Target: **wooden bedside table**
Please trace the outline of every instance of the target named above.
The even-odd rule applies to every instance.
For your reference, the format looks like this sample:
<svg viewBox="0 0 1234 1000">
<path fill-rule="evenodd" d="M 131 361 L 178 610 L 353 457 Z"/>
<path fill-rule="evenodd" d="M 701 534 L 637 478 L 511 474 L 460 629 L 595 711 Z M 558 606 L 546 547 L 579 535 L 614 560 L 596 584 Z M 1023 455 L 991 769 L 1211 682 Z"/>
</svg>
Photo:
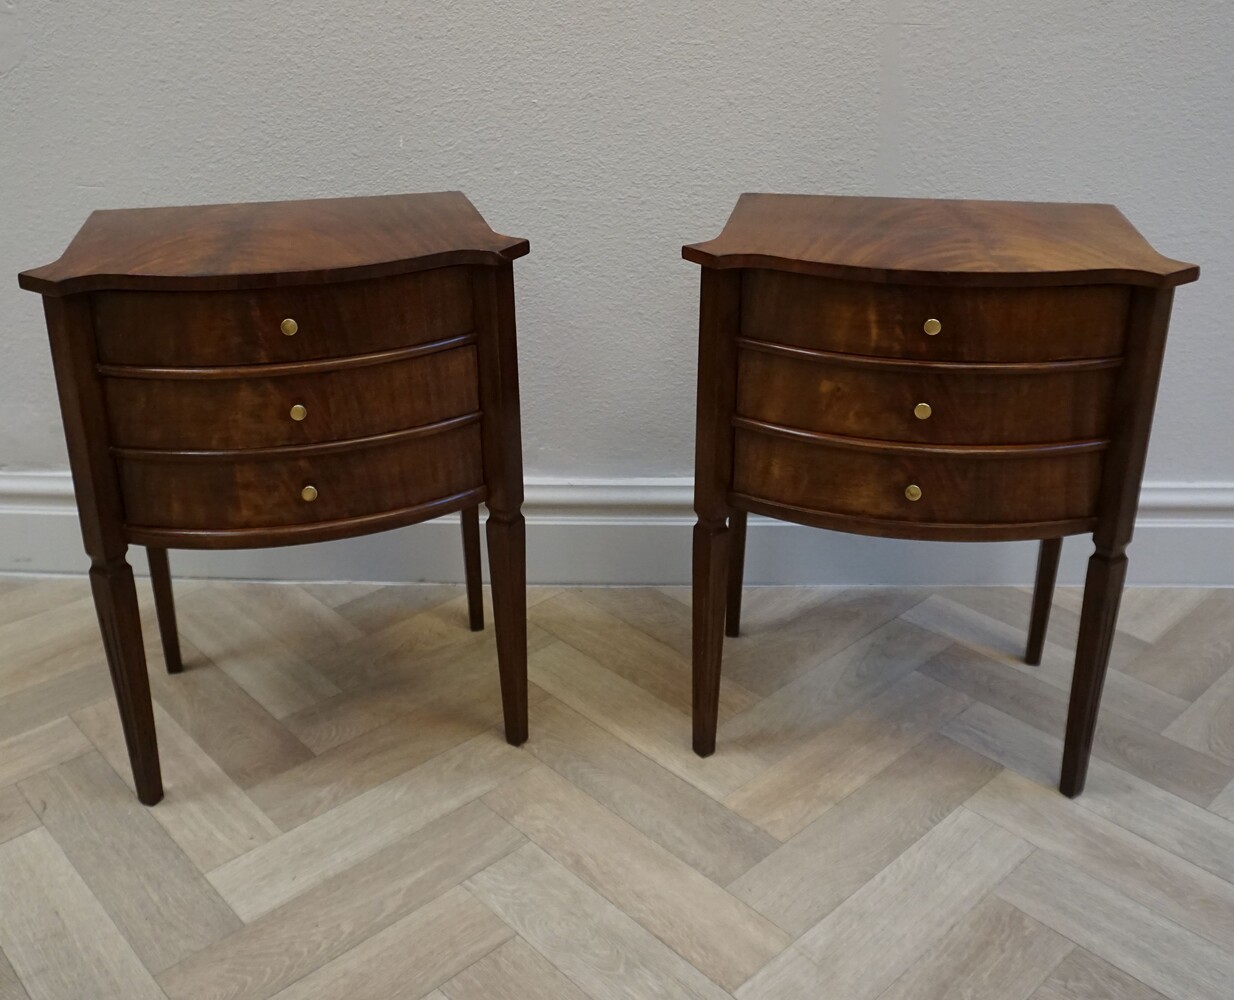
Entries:
<svg viewBox="0 0 1234 1000">
<path fill-rule="evenodd" d="M 524 520 L 512 260 L 529 252 L 528 242 L 495 234 L 461 192 L 94 212 L 57 262 L 19 275 L 20 286 L 42 294 L 94 597 L 140 801 L 153 805 L 163 793 L 135 587 L 126 555 L 128 543 L 147 546 L 160 630 L 169 671 L 181 670 L 166 549 L 263 547 L 351 537 L 461 511 L 471 627 L 482 628 L 478 504 L 485 503 L 506 739 L 520 745 L 527 737 Z"/>
<path fill-rule="evenodd" d="M 718 239 L 682 248 L 684 258 L 702 265 L 694 550 L 694 749 L 702 756 L 714 752 L 723 633 L 738 634 L 747 512 L 864 535 L 960 541 L 1041 539 L 1026 660 L 1040 663 L 1062 536 L 1092 532 L 1096 549 L 1088 566 L 1060 786 L 1071 797 L 1083 788 L 1127 563 L 1174 287 L 1197 279 L 1198 267 L 1159 256 L 1113 206 L 745 194 Z"/>
</svg>

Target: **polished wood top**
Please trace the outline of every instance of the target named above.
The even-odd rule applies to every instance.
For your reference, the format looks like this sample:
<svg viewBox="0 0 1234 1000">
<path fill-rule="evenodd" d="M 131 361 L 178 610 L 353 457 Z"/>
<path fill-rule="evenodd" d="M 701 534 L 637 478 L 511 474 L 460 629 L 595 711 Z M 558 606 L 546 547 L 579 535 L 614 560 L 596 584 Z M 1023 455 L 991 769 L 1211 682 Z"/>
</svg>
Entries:
<svg viewBox="0 0 1234 1000">
<path fill-rule="evenodd" d="M 684 258 L 710 268 L 769 268 L 843 279 L 877 282 L 970 285 L 1029 285 L 1117 283 L 1163 287 L 1197 280 L 1199 267 L 1159 255 L 1113 205 L 765 194 L 743 193 L 722 233 L 713 240 L 683 247 Z"/>
<path fill-rule="evenodd" d="M 528 241 L 495 234 L 461 191 L 369 197 L 94 211 L 58 261 L 18 275 L 21 287 L 50 296 L 105 289 L 218 290 L 321 283 L 396 274 L 454 264 L 497 264 L 529 253 Z"/>
</svg>

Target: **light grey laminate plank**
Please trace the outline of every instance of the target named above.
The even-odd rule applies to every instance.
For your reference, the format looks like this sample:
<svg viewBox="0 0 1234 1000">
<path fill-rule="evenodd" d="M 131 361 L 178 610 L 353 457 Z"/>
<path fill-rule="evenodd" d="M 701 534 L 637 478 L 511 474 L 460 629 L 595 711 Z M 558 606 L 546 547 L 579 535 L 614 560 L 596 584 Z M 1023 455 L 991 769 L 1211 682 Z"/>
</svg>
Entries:
<svg viewBox="0 0 1234 1000">
<path fill-rule="evenodd" d="M 1032 1000 L 1165 1000 L 1163 995 L 1082 948 L 1076 947 L 1032 996 Z"/>
<path fill-rule="evenodd" d="M 504 743 L 495 733 L 486 733 L 382 784 L 264 844 L 211 872 L 208 878 L 242 918 L 249 922 L 382 849 L 388 844 L 463 805 L 534 765 L 533 757 Z"/>
<path fill-rule="evenodd" d="M 16 785 L 0 788 L 0 844 L 10 840 L 39 826 L 41 823 Z"/>
<path fill-rule="evenodd" d="M 1234 767 L 1122 717 L 1112 706 L 1106 706 L 1099 719 L 1093 746 L 1093 755 L 1198 805 L 1207 805 L 1234 776 Z M 968 648 L 957 645 L 933 658 L 920 669 L 924 674 L 1050 734 L 1061 736 L 1065 731 L 1069 697 L 1065 691 Z"/>
<path fill-rule="evenodd" d="M 624 742 L 554 698 L 547 698 L 535 711 L 535 736 L 527 745 L 533 755 L 636 828 L 717 883 L 727 884 L 774 850 L 779 844 L 773 837 L 637 751 Z"/>
<path fill-rule="evenodd" d="M 962 808 L 954 812 L 801 937 L 797 947 L 826 972 L 825 989 L 830 997 L 872 1000 L 899 977 L 912 969 L 924 953 L 942 939 L 951 926 L 965 918 L 989 891 L 1031 853 L 1031 848 L 1021 839 Z"/>
<path fill-rule="evenodd" d="M 595 1000 L 724 1000 L 728 995 L 684 959 L 535 846 L 530 843 L 467 881 L 466 886 L 553 964 Z"/>
<path fill-rule="evenodd" d="M 880 694 L 861 704 L 838 722 L 826 728 L 727 797 L 725 805 L 783 841 L 791 837 L 934 732 L 940 725 L 969 706 L 969 697 L 913 672 Z"/>
<path fill-rule="evenodd" d="M 163 994 L 129 944 L 46 829 L 37 829 L 0 846 L 0 945 L 32 1000 L 164 1000 Z"/>
<path fill-rule="evenodd" d="M 1234 982 L 1234 952 L 1198 936 L 1055 857 L 1039 850 L 1005 880 L 995 893 L 1005 901 L 1174 1000 L 1228 1000 L 1230 984 Z"/>
<path fill-rule="evenodd" d="M 740 743 L 769 765 L 800 749 L 855 708 L 901 681 L 928 659 L 951 644 L 947 638 L 897 619 L 881 626 L 793 679 L 754 706 L 721 726 L 721 741 Z"/>
<path fill-rule="evenodd" d="M 1046 852 L 1072 864 L 1102 882 L 1216 944 L 1234 942 L 1234 885 L 1143 839 L 1115 823 L 1014 772 L 1004 771 L 972 797 L 966 806 Z"/>
<path fill-rule="evenodd" d="M 529 675 L 532 681 L 565 704 L 709 795 L 719 799 L 762 771 L 764 765 L 752 754 L 734 743 L 721 740 L 714 755 L 706 759 L 698 758 L 682 735 L 689 732 L 689 716 L 654 696 L 644 688 L 608 670 L 573 647 L 558 641 L 529 656 Z"/>
<path fill-rule="evenodd" d="M 733 990 L 791 943 L 786 933 L 549 769 L 541 766 L 501 786 L 487 795 L 483 801 L 587 884 L 603 895 L 719 985 Z"/>
<path fill-rule="evenodd" d="M 158 979 L 170 1000 L 264 1000 L 326 964 L 523 844 L 525 838 L 479 802 L 472 802 L 399 839 L 266 914 L 161 974 Z"/>
<path fill-rule="evenodd" d="M 789 932 L 799 935 L 835 908 L 933 828 L 1000 770 L 995 764 L 936 734 L 923 742 L 828 811 L 730 886 L 732 892 Z"/>
<path fill-rule="evenodd" d="M 388 1000 L 393 997 L 421 997 L 486 955 L 512 936 L 510 928 L 462 887 L 455 887 L 370 937 L 363 942 L 275 995 L 276 1000 Z"/>
<path fill-rule="evenodd" d="M 0 742 L 0 786 L 12 784 L 53 766 L 89 751 L 92 746 L 71 719 L 63 717 Z"/>
<path fill-rule="evenodd" d="M 239 927 L 240 921 L 160 825 L 96 752 L 90 753 L 22 782 L 20 788 L 42 821 L 149 970 L 155 974 Z"/>
<path fill-rule="evenodd" d="M 882 995 L 881 1000 L 976 1000 L 993 996 L 1001 1000 L 1026 1000 L 1076 946 L 1070 940 L 1001 900 L 988 897 L 954 927 L 912 970 L 906 971 L 896 983 Z"/>
<path fill-rule="evenodd" d="M 1230 882 L 1234 882 L 1234 823 L 1100 760 L 1093 759 L 1085 792 L 1074 803 Z M 953 739 L 1050 789 L 1056 786 L 1063 742 L 984 704 L 976 703 L 945 726 L 943 731 Z"/>
<path fill-rule="evenodd" d="M 280 830 L 157 702 L 154 711 L 162 767 L 165 798 L 150 810 L 198 869 L 207 872 L 280 834 Z M 82 710 L 72 717 L 125 784 L 133 787 L 125 740 L 115 705 L 108 700 Z"/>
<path fill-rule="evenodd" d="M 521 938 L 514 937 L 443 985 L 441 992 L 445 1000 L 574 1000 L 587 1000 L 587 996 L 550 962 Z"/>
</svg>

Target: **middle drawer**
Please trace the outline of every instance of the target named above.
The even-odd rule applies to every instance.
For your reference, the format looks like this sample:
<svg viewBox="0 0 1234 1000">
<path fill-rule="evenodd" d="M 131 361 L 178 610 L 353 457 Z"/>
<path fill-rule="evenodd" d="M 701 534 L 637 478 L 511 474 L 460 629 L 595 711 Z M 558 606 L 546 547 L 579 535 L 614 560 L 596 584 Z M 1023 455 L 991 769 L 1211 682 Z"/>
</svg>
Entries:
<svg viewBox="0 0 1234 1000">
<path fill-rule="evenodd" d="M 1118 361 L 1103 360 L 1021 365 L 923 363 L 812 354 L 743 340 L 739 356 L 736 414 L 779 425 L 846 436 L 892 441 L 961 444 L 1030 444 L 1101 438 L 1106 436 Z"/>
<path fill-rule="evenodd" d="M 469 344 L 438 352 L 388 361 L 380 355 L 325 362 L 320 370 L 302 373 L 303 366 L 265 366 L 279 374 L 261 375 L 262 367 L 239 369 L 245 377 L 235 377 L 224 369 L 165 371 L 154 377 L 117 376 L 118 368 L 104 369 L 104 390 L 113 443 L 116 447 L 179 450 L 224 450 L 271 447 L 350 439 L 410 428 L 476 412 L 479 408 L 476 348 Z"/>
</svg>

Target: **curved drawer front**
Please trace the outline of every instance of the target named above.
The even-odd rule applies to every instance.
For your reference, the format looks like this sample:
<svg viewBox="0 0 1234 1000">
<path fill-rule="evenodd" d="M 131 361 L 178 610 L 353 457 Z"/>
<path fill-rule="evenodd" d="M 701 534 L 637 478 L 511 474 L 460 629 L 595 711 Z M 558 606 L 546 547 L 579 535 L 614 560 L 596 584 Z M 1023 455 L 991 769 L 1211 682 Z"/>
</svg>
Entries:
<svg viewBox="0 0 1234 1000">
<path fill-rule="evenodd" d="M 839 435 L 893 441 L 962 444 L 1027 444 L 1105 438 L 1117 371 L 1117 361 L 1101 367 L 1065 367 L 1024 373 L 1013 366 L 947 367 L 924 364 L 836 361 L 798 358 L 758 347 L 743 347 L 739 354 L 736 414 L 765 422 Z"/>
<path fill-rule="evenodd" d="M 748 338 L 836 352 L 927 360 L 1026 362 L 1116 356 L 1122 352 L 1130 292 L 1124 287 L 1111 285 L 1011 288 L 958 288 L 849 282 L 766 270 L 748 270 L 743 275 L 741 333 Z M 927 320 L 936 320 L 940 328 L 933 336 L 924 332 Z"/>
<path fill-rule="evenodd" d="M 739 427 L 735 433 L 733 491 L 758 499 L 824 513 L 934 524 L 1011 524 L 1088 518 L 1095 513 L 1101 470 L 1102 451 L 1026 456 L 954 456 L 902 448 L 897 451 L 865 450 L 794 439 Z M 905 491 L 914 485 L 921 492 L 917 501 L 909 499 Z"/>
<path fill-rule="evenodd" d="M 317 454 L 297 454 L 295 450 L 253 458 L 242 453 L 205 459 L 120 458 L 118 464 L 126 521 L 130 526 L 202 530 L 222 530 L 310 524 L 354 518 L 416 506 L 477 488 L 482 484 L 480 422 L 476 418 L 460 426 L 376 446 L 352 445 Z"/>
<path fill-rule="evenodd" d="M 189 450 L 236 449 L 305 444 L 367 436 L 419 426 L 478 411 L 476 347 L 467 345 L 430 354 L 375 364 L 362 364 L 307 374 L 283 374 L 273 377 L 193 378 L 186 369 L 173 378 L 105 377 L 104 388 L 113 443 L 118 447 Z"/>
<path fill-rule="evenodd" d="M 470 272 L 466 267 L 448 267 L 392 277 L 318 286 L 303 286 L 235 292 L 99 292 L 91 297 L 100 360 L 104 363 L 176 367 L 278 363 L 371 353 L 455 336 L 473 330 Z M 295 322 L 291 336 L 282 330 L 285 319 Z"/>
</svg>

